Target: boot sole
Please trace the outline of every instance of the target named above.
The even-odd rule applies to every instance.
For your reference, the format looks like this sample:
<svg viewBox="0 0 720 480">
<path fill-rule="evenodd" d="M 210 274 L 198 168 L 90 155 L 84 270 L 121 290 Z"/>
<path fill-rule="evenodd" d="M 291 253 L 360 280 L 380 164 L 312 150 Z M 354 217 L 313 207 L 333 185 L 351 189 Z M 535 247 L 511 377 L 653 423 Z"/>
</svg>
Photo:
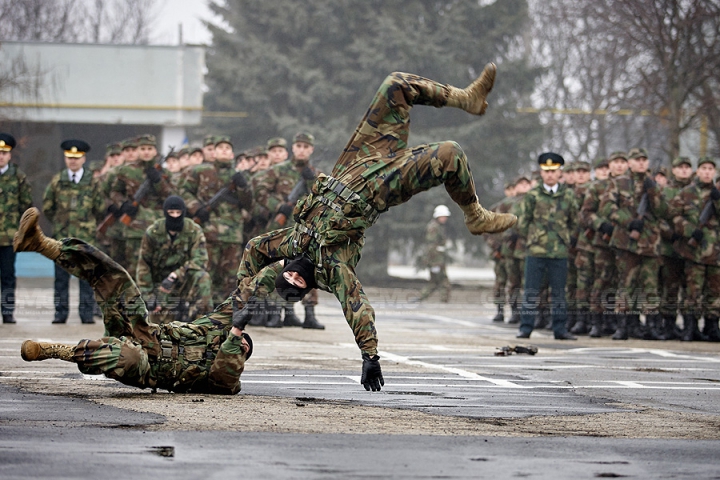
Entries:
<svg viewBox="0 0 720 480">
<path fill-rule="evenodd" d="M 31 340 L 25 340 L 21 346 L 21 356 L 24 361 L 33 361 L 37 359 L 39 355 L 39 348 L 36 347 L 37 343 Z M 28 351 L 33 347 L 34 352 Z"/>
</svg>

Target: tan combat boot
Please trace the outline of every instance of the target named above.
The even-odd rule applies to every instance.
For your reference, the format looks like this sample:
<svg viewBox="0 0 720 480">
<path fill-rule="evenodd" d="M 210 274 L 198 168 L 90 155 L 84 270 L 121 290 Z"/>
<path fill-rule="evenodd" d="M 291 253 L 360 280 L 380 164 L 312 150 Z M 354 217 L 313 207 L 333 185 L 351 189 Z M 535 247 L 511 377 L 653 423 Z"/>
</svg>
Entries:
<svg viewBox="0 0 720 480">
<path fill-rule="evenodd" d="M 45 236 L 38 225 L 39 212 L 37 208 L 33 207 L 24 212 L 21 218 L 19 228 L 14 237 L 13 246 L 15 252 L 30 251 L 38 252 L 52 260 L 57 259 L 60 255 L 61 242 Z"/>
<path fill-rule="evenodd" d="M 516 224 L 517 220 L 516 216 L 512 214 L 502 214 L 489 211 L 483 208 L 480 204 L 476 202 L 465 206 L 461 206 L 465 217 L 465 223 L 469 231 L 474 235 L 479 235 L 483 233 L 497 233 L 506 230 Z"/>
<path fill-rule="evenodd" d="M 75 345 L 57 344 L 42 342 L 37 342 L 30 340 L 26 340 L 21 347 L 21 357 L 26 361 L 37 361 L 54 358 L 70 362 L 73 362 L 73 354 L 75 349 Z"/>
<path fill-rule="evenodd" d="M 447 106 L 459 108 L 476 115 L 481 115 L 485 113 L 487 106 L 486 98 L 492 89 L 494 83 L 496 72 L 496 66 L 492 63 L 488 63 L 485 67 L 480 76 L 470 85 L 464 89 L 448 86 L 449 90 L 447 102 Z"/>
</svg>

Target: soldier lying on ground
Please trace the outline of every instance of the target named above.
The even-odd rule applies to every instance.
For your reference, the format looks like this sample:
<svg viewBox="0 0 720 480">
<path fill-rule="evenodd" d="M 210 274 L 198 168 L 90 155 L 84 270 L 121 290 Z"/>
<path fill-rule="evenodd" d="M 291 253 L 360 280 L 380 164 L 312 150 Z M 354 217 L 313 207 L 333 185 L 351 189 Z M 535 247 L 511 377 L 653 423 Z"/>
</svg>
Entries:
<svg viewBox="0 0 720 480">
<path fill-rule="evenodd" d="M 381 85 L 369 109 L 329 175 L 320 174 L 308 196 L 298 202 L 293 213 L 296 225 L 257 236 L 248 242 L 238 272 L 239 286 L 232 296 L 216 310 L 232 313 L 234 326 L 241 329 L 273 288 L 287 301 L 299 301 L 311 288 L 319 288 L 333 293 L 340 302 L 363 357 L 361 382 L 366 390 L 379 391 L 384 383 L 378 359 L 374 312 L 355 274 L 364 239 L 364 231 L 375 223 L 379 214 L 410 199 L 414 195 L 443 183 L 452 200 L 464 211 L 466 227 L 475 235 L 503 231 L 517 222 L 515 215 L 491 213 L 480 206 L 465 154 L 457 143 L 450 141 L 408 147 L 409 113 L 413 105 L 448 106 L 459 108 L 476 115 L 482 115 L 487 107 L 486 98 L 493 85 L 496 66 L 489 63 L 477 80 L 464 90 L 410 74 L 392 72 Z M 284 268 L 277 260 L 286 260 Z"/>
<path fill-rule="evenodd" d="M 191 323 L 175 322 L 159 325 L 148 321 L 148 312 L 139 290 L 126 270 L 95 247 L 78 239 L 67 238 L 60 241 L 44 236 L 37 224 L 39 212 L 34 207 L 24 213 L 14 240 L 14 251 L 37 251 L 80 279 L 88 281 L 103 312 L 105 331 L 103 338 L 96 340 L 82 340 L 76 345 L 64 345 L 27 340 L 22 344 L 21 355 L 24 360 L 33 361 L 54 358 L 76 363 L 81 372 L 87 374 L 103 374 L 124 384 L 141 388 L 165 389 L 169 391 L 222 394 L 236 394 L 240 389 L 240 378 L 245 362 L 252 355 L 252 340 L 242 330 L 232 326 L 230 315 L 214 312 L 199 318 Z"/>
</svg>

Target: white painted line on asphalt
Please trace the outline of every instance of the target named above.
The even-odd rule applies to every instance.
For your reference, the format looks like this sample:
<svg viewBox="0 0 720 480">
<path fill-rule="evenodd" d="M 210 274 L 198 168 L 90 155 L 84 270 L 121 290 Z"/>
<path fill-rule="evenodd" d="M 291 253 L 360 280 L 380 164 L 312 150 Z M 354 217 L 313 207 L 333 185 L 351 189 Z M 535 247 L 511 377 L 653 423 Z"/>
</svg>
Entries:
<svg viewBox="0 0 720 480">
<path fill-rule="evenodd" d="M 632 381 L 611 381 L 613 382 L 623 386 L 635 388 L 645 388 L 647 387 L 639 383 Z"/>
<path fill-rule="evenodd" d="M 464 378 L 468 378 L 486 381 L 496 385 L 508 388 L 526 388 L 509 381 L 482 376 L 475 373 L 462 369 L 433 364 L 409 359 L 409 358 L 383 351 L 380 356 L 388 360 L 409 365 L 419 366 L 430 369 L 444 371 L 458 375 Z"/>
</svg>

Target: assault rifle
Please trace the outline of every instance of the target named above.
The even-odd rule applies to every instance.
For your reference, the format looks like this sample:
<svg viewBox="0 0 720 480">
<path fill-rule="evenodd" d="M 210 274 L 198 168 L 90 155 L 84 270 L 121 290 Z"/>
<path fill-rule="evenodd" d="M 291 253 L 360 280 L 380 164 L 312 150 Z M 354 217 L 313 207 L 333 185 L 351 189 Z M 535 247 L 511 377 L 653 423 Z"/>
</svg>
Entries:
<svg viewBox="0 0 720 480">
<path fill-rule="evenodd" d="M 636 220 L 643 220 L 648 209 L 649 200 L 648 199 L 648 193 L 644 192 L 642 196 L 639 204 L 636 210 Z M 640 237 L 640 231 L 634 230 L 630 233 L 630 237 L 637 241 Z"/>
<path fill-rule="evenodd" d="M 707 225 L 708 221 L 715 215 L 715 209 L 714 204 L 712 199 L 708 199 L 705 204 L 701 212 L 699 219 L 697 228 L 699 229 Z M 695 238 L 691 238 L 688 242 L 690 246 L 695 247 L 697 246 L 697 242 Z"/>
<path fill-rule="evenodd" d="M 134 195 L 131 203 L 133 207 L 137 207 L 139 204 L 149 192 L 153 184 L 149 178 L 146 178 Z M 108 228 L 116 222 L 117 218 L 114 213 L 109 213 L 96 229 L 98 233 L 105 234 Z M 123 224 L 128 225 L 132 222 L 133 218 L 126 213 L 124 213 L 118 218 Z"/>
<path fill-rule="evenodd" d="M 306 182 L 308 181 L 305 178 L 301 177 L 287 197 L 285 204 L 291 207 L 295 207 L 294 206 L 300 198 L 308 194 Z M 287 221 L 287 214 L 280 212 L 278 212 L 275 217 L 274 221 L 280 226 L 284 226 Z"/>
<path fill-rule="evenodd" d="M 237 199 L 229 197 L 228 198 L 228 194 L 234 191 L 234 184 L 231 180 L 230 184 L 223 187 L 205 204 L 200 208 L 205 208 L 209 212 L 213 210 L 217 204 L 224 200 L 232 201 Z M 193 219 L 198 225 L 202 225 L 203 221 L 198 216 L 194 216 Z"/>
</svg>

